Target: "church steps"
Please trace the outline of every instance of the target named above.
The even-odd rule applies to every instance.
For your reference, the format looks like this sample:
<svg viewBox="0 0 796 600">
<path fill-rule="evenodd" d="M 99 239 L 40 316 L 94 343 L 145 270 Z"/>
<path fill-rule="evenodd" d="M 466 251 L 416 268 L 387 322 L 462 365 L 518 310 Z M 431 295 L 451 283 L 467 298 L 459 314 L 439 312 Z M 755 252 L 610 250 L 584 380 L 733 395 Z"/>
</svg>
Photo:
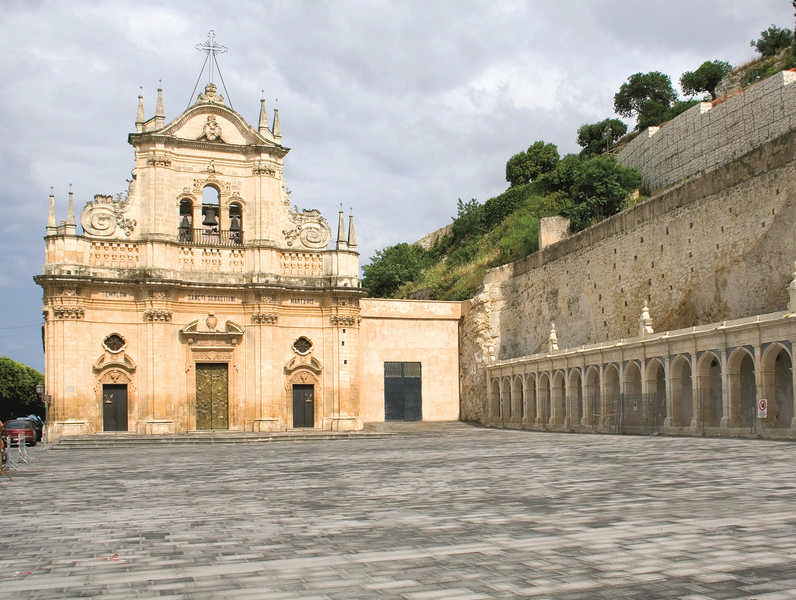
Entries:
<svg viewBox="0 0 796 600">
<path fill-rule="evenodd" d="M 366 438 L 384 438 L 394 434 L 387 432 L 374 432 L 354 431 L 344 432 L 291 430 L 284 432 L 261 433 L 239 432 L 189 432 L 184 434 L 148 435 L 129 433 L 102 433 L 80 436 L 70 436 L 61 438 L 52 444 L 50 448 L 59 450 L 74 449 L 113 448 L 139 446 L 166 445 L 217 444 L 262 443 L 286 441 L 309 441 Z"/>
</svg>

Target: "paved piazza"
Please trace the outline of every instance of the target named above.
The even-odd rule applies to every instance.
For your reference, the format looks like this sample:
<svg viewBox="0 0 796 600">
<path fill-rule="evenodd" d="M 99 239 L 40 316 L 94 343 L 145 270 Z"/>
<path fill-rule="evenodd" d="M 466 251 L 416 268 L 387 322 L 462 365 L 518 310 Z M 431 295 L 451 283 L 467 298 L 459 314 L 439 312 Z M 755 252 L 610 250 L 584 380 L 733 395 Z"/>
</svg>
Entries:
<svg viewBox="0 0 796 600">
<path fill-rule="evenodd" d="M 15 473 L 15 481 L 0 480 L 0 597 L 5 599 L 64 598 L 320 599 L 397 598 L 412 600 L 496 598 L 796 599 L 796 446 L 791 443 L 746 440 L 556 434 L 471 428 L 462 426 L 383 438 L 73 450 L 32 450 L 33 460 Z"/>
</svg>

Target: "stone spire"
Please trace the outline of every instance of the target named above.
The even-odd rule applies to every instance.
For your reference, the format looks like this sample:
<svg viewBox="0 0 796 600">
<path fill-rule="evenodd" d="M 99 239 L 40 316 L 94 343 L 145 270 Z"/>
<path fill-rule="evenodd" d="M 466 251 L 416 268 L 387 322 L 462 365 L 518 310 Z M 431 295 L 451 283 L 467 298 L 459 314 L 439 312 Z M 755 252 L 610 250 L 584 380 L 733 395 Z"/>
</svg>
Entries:
<svg viewBox="0 0 796 600">
<path fill-rule="evenodd" d="M 550 333 L 548 339 L 548 353 L 558 352 L 559 348 L 557 334 L 554 322 L 551 322 L 551 328 Z"/>
<path fill-rule="evenodd" d="M 279 110 L 276 106 L 274 110 L 274 115 L 272 128 L 272 132 L 274 137 L 277 141 L 281 140 L 281 131 L 279 119 Z"/>
<path fill-rule="evenodd" d="M 165 125 L 165 115 L 163 99 L 163 91 L 162 87 L 157 87 L 157 96 L 155 114 L 155 127 L 159 129 Z"/>
<path fill-rule="evenodd" d="M 349 215 L 349 226 L 347 243 L 349 248 L 356 247 L 357 245 L 355 230 L 354 223 L 354 219 L 353 215 Z"/>
<path fill-rule="evenodd" d="M 339 250 L 342 247 L 346 244 L 346 235 L 344 219 L 344 214 L 341 209 L 338 214 L 338 228 L 337 243 L 336 245 Z"/>
<path fill-rule="evenodd" d="M 76 225 L 74 207 L 74 195 L 70 184 L 68 195 L 68 199 L 67 214 L 65 224 L 65 229 L 66 233 L 74 234 L 76 231 Z"/>
<path fill-rule="evenodd" d="M 138 104 L 135 124 L 136 126 L 136 131 L 140 133 L 143 131 L 143 125 L 145 121 L 145 116 L 142 90 L 140 90 L 138 97 Z"/>
<path fill-rule="evenodd" d="M 269 132 L 266 106 L 265 102 L 265 98 L 260 98 L 260 109 L 258 131 L 261 135 L 265 135 Z"/>
<path fill-rule="evenodd" d="M 641 315 L 639 319 L 639 336 L 644 337 L 653 333 L 652 321 L 646 300 L 643 306 Z"/>
<path fill-rule="evenodd" d="M 47 235 L 55 233 L 57 225 L 56 219 L 55 208 L 55 201 L 54 196 L 53 189 L 51 186 L 51 190 L 49 196 L 49 206 L 47 222 Z"/>
</svg>

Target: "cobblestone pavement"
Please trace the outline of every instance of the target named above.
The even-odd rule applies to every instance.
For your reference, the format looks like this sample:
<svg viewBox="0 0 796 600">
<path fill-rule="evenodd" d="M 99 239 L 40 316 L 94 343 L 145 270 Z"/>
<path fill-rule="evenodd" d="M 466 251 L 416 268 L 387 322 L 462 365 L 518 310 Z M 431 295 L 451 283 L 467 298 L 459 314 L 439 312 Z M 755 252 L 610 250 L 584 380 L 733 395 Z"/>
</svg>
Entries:
<svg viewBox="0 0 796 600">
<path fill-rule="evenodd" d="M 402 433 L 391 438 L 87 450 L 32 451 L 32 461 L 15 473 L 13 483 L 0 478 L 0 599 L 129 598 L 317 599 L 396 598 L 412 600 L 502 598 L 611 599 L 796 599 L 796 444 L 769 441 L 582 435 L 463 428 L 445 432 Z"/>
</svg>

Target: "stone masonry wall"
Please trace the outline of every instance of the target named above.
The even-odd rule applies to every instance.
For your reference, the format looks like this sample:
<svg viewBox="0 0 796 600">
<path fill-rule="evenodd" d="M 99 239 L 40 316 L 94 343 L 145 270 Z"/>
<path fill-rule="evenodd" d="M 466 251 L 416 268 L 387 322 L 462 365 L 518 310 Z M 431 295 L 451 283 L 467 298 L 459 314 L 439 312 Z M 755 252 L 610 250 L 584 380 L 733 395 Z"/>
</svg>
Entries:
<svg viewBox="0 0 796 600">
<path fill-rule="evenodd" d="M 643 186 L 651 191 L 667 187 L 693 175 L 708 172 L 741 156 L 764 143 L 796 128 L 796 71 L 784 71 L 744 89 L 742 93 L 715 101 L 698 104 L 661 127 L 652 127 L 645 130 L 620 151 L 617 158 L 624 164 L 636 168 L 643 173 Z"/>
<path fill-rule="evenodd" d="M 479 293 L 473 298 L 460 328 L 462 420 L 478 420 L 483 409 L 486 391 L 483 366 L 488 360 L 514 358 L 543 350 L 553 320 L 561 348 L 636 335 L 642 306 L 647 299 L 656 332 L 785 309 L 788 301 L 787 288 L 796 258 L 796 128 L 703 175 L 697 176 L 622 213 L 517 262 L 489 270 Z"/>
</svg>

